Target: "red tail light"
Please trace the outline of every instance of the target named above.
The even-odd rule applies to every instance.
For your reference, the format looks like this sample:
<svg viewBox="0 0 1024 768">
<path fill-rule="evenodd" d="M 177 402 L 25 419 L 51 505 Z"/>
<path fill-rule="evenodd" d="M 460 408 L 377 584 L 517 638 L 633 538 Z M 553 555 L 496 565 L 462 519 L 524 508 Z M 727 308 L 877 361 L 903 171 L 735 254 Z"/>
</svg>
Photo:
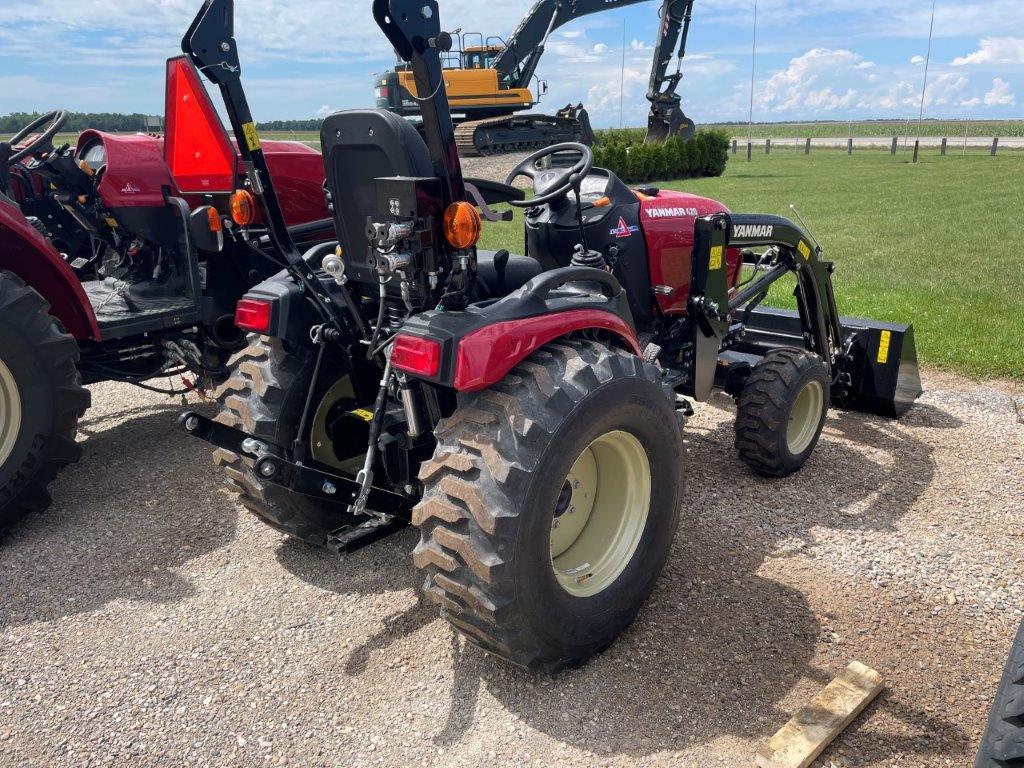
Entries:
<svg viewBox="0 0 1024 768">
<path fill-rule="evenodd" d="M 377 94 L 378 98 L 385 99 L 389 98 L 389 88 L 386 86 L 380 86 L 377 90 Z"/>
<path fill-rule="evenodd" d="M 242 299 L 236 304 L 235 323 L 240 329 L 260 333 L 269 332 L 272 306 L 270 302 L 247 299 Z"/>
<path fill-rule="evenodd" d="M 391 355 L 391 362 L 394 367 L 405 372 L 427 377 L 433 377 L 438 374 L 440 366 L 441 346 L 438 341 L 421 337 L 406 335 L 398 335 L 395 340 Z"/>
</svg>

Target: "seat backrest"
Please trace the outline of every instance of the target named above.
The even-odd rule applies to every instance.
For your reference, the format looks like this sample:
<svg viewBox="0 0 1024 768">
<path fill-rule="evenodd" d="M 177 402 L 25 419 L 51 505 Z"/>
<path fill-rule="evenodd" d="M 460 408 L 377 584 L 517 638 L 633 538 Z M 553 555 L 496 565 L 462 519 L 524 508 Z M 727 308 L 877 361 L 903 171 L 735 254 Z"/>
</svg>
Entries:
<svg viewBox="0 0 1024 768">
<path fill-rule="evenodd" d="M 344 249 L 347 272 L 350 278 L 365 283 L 375 283 L 376 279 L 367 264 L 368 242 L 366 235 L 367 217 L 380 213 L 377 209 L 376 178 L 396 176 L 429 177 L 434 175 L 432 163 L 425 143 L 417 131 L 407 120 L 385 110 L 360 109 L 337 112 L 326 118 L 321 129 L 321 143 L 326 174 L 326 182 L 333 201 L 333 215 L 339 240 Z"/>
</svg>

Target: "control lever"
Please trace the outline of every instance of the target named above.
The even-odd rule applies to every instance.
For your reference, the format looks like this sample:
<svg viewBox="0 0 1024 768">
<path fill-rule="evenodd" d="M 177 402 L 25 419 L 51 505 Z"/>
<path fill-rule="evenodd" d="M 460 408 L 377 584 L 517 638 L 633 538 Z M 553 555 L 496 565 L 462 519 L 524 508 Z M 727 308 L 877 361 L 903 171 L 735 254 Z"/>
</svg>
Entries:
<svg viewBox="0 0 1024 768">
<path fill-rule="evenodd" d="M 484 218 L 488 221 L 513 221 L 513 212 L 510 210 L 499 213 L 491 209 L 475 185 L 466 181 L 464 185 L 467 192 L 473 199 L 474 204 L 479 207 Z"/>
<path fill-rule="evenodd" d="M 499 295 L 505 293 L 505 285 L 506 271 L 510 255 L 506 249 L 501 249 L 494 254 L 493 261 L 497 278 L 497 287 Z"/>
</svg>

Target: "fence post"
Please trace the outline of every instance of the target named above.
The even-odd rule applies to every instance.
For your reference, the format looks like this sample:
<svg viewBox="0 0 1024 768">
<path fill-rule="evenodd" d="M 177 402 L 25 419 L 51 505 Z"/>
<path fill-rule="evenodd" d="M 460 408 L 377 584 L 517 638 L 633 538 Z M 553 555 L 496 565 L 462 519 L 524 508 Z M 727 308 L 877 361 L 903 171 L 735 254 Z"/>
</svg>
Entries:
<svg viewBox="0 0 1024 768">
<path fill-rule="evenodd" d="M 891 155 L 894 156 L 897 154 L 898 144 L 898 137 L 894 136 L 892 140 L 891 149 Z"/>
<path fill-rule="evenodd" d="M 810 137 L 809 136 L 806 140 L 805 147 L 805 155 L 809 155 L 811 150 L 812 141 Z"/>
<path fill-rule="evenodd" d="M 991 151 L 991 156 L 995 157 L 997 154 L 999 138 L 994 136 Z"/>
<path fill-rule="evenodd" d="M 847 153 L 848 155 L 852 155 L 853 151 L 853 139 L 854 138 L 850 137 L 847 142 Z"/>
<path fill-rule="evenodd" d="M 912 161 L 915 165 L 918 161 L 920 146 L 920 139 L 916 139 L 914 144 L 913 159 Z"/>
<path fill-rule="evenodd" d="M 734 138 L 732 142 L 732 154 L 736 156 L 738 149 L 738 140 Z"/>
<path fill-rule="evenodd" d="M 947 152 L 947 146 L 948 142 L 947 138 L 943 138 L 941 142 L 940 153 L 941 156 L 946 156 Z"/>
<path fill-rule="evenodd" d="M 750 162 L 752 161 L 752 142 L 748 140 L 747 145 L 747 161 Z"/>
<path fill-rule="evenodd" d="M 765 153 L 766 155 L 770 155 L 771 147 L 771 139 L 766 139 L 765 149 Z"/>
</svg>

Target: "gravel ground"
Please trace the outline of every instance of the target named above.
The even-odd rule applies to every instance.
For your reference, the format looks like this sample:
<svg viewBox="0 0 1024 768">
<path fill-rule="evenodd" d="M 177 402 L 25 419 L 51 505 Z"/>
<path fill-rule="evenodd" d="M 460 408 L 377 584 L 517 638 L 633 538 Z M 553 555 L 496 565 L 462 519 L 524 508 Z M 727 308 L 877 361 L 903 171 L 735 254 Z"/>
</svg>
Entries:
<svg viewBox="0 0 1024 768">
<path fill-rule="evenodd" d="M 417 576 L 408 557 L 417 537 L 409 530 L 344 559 L 287 540 L 254 520 L 224 491 L 205 446 L 180 434 L 174 423 L 180 404 L 116 384 L 94 386 L 94 407 L 83 423 L 84 460 L 55 483 L 56 505 L 22 526 L 0 550 L 0 766 L 481 766 L 742 766 L 798 706 L 854 657 L 884 672 L 889 688 L 818 763 L 825 766 L 967 766 L 1022 605 L 1020 507 L 1024 492 L 1024 390 L 1004 383 L 976 384 L 947 374 L 929 373 L 922 402 L 899 423 L 856 414 L 833 414 L 814 458 L 796 477 L 781 481 L 758 480 L 740 465 L 731 446 L 731 403 L 723 398 L 701 407 L 688 430 L 689 486 L 670 565 L 637 622 L 614 646 L 583 668 L 552 678 L 531 676 L 469 647 L 417 600 Z"/>
</svg>

